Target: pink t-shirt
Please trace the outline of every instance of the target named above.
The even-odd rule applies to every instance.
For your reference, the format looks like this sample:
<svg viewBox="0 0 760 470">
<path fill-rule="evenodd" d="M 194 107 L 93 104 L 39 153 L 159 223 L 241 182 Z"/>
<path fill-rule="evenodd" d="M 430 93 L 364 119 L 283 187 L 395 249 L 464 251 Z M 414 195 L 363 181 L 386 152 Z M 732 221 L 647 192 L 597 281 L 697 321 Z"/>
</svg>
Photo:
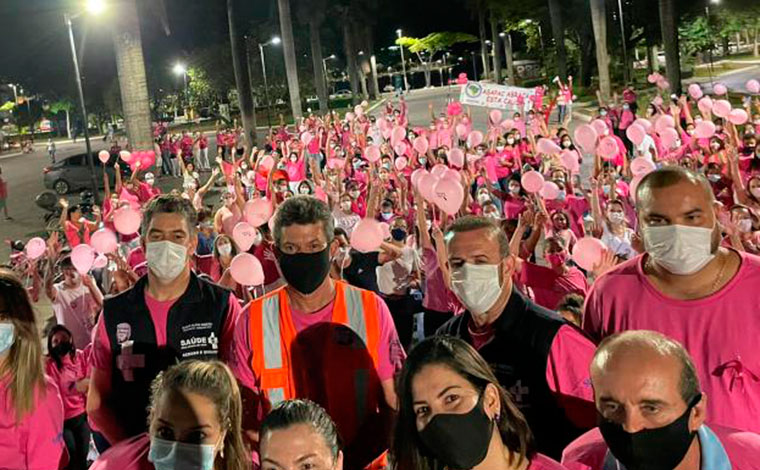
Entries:
<svg viewBox="0 0 760 470">
<path fill-rule="evenodd" d="M 578 268 L 570 267 L 565 274 L 560 275 L 552 269 L 528 262 L 523 262 L 522 266 L 520 282 L 533 290 L 535 297 L 535 302 L 540 305 L 551 310 L 556 309 L 557 305 L 564 296 L 568 294 L 579 294 L 585 297 L 589 287 L 586 277 Z"/>
<path fill-rule="evenodd" d="M 73 418 L 85 413 L 86 409 L 86 393 L 81 392 L 76 389 L 76 383 L 79 381 L 89 377 L 90 372 L 89 361 L 85 354 L 82 350 L 76 349 L 73 360 L 68 354 L 62 357 L 62 366 L 60 370 L 52 358 L 48 357 L 46 363 L 46 373 L 56 384 L 60 391 L 63 402 L 64 416 L 66 420 Z"/>
<path fill-rule="evenodd" d="M 97 460 L 91 465 L 90 470 L 154 470 L 154 465 L 148 461 L 148 456 L 150 448 L 150 439 L 148 434 L 144 433 L 118 443 L 99 456 Z"/>
<path fill-rule="evenodd" d="M 423 307 L 429 310 L 440 312 L 449 312 L 453 311 L 450 302 L 450 291 L 446 286 L 444 281 L 443 274 L 440 268 L 435 250 L 431 248 L 424 248 L 422 255 L 422 269 L 425 275 L 425 295 L 423 299 Z"/>
<path fill-rule="evenodd" d="M 570 228 L 577 237 L 582 238 L 585 233 L 583 222 L 583 215 L 590 210 L 590 206 L 588 202 L 585 198 L 571 195 L 569 195 L 563 200 L 554 199 L 545 201 L 546 209 L 551 213 L 557 210 L 561 210 L 567 212 L 570 216 Z"/>
<path fill-rule="evenodd" d="M 525 210 L 526 206 L 525 200 L 521 197 L 515 197 L 508 195 L 503 201 L 504 210 L 504 214 L 506 219 L 517 219 L 520 214 Z"/>
<path fill-rule="evenodd" d="M 582 327 L 596 340 L 621 331 L 642 329 L 658 331 L 680 342 L 689 351 L 699 374 L 701 386 L 708 397 L 708 415 L 713 423 L 748 431 L 760 433 L 760 351 L 757 347 L 760 330 L 757 314 L 760 307 L 760 257 L 739 252 L 742 264 L 735 276 L 720 291 L 702 299 L 690 300 L 678 300 L 666 297 L 653 285 L 643 272 L 644 254 L 632 259 L 618 266 L 601 277 L 594 283 L 587 297 Z"/>
<path fill-rule="evenodd" d="M 49 377 L 45 377 L 45 385 L 44 396 L 38 391 L 32 411 L 24 416 L 17 422 L 15 409 L 12 405 L 7 380 L 0 380 L 0 398 L 2 405 L 0 411 L 0 468 L 6 469 L 45 470 L 57 469 L 64 451 L 63 430 L 64 415 L 62 400 L 58 387 Z"/>
<path fill-rule="evenodd" d="M 535 454 L 533 458 L 531 459 L 527 470 L 568 470 L 564 466 L 552 459 L 548 457 L 541 454 Z"/>
</svg>

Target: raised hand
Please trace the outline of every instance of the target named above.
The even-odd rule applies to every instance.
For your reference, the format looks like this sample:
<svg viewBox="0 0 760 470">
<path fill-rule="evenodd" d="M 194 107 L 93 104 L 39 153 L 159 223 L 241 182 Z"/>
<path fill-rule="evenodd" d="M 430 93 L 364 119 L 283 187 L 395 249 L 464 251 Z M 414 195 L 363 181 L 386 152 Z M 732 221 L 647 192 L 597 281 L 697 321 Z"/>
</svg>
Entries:
<svg viewBox="0 0 760 470">
<path fill-rule="evenodd" d="M 611 269 L 616 265 L 616 256 L 610 249 L 606 249 L 602 251 L 602 255 L 598 263 L 594 264 L 591 271 L 597 278 Z"/>
</svg>

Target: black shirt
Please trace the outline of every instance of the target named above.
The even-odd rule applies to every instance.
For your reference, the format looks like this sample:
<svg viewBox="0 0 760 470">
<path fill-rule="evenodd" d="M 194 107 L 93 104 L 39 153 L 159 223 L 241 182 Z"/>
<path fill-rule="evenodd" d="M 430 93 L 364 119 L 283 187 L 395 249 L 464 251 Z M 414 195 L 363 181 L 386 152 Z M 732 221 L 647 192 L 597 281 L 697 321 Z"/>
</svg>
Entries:
<svg viewBox="0 0 760 470">
<path fill-rule="evenodd" d="M 375 252 L 363 253 L 353 249 L 350 251 L 351 263 L 348 267 L 343 269 L 343 278 L 350 284 L 357 287 L 374 292 L 379 294 L 379 289 L 377 283 L 376 267 L 380 266 L 379 259 L 379 252 Z"/>
</svg>

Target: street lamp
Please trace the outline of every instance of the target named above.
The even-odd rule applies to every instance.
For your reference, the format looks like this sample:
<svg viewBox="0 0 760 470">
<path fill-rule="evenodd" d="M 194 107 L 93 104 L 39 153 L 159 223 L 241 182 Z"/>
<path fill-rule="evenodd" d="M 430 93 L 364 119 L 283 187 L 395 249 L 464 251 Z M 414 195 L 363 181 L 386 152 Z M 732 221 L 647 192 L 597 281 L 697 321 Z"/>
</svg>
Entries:
<svg viewBox="0 0 760 470">
<path fill-rule="evenodd" d="M 64 20 L 68 30 L 69 39 L 76 79 L 78 93 L 83 121 L 83 131 L 86 147 L 88 166 L 90 167 L 92 190 L 96 204 L 100 204 L 100 199 L 94 165 L 91 145 L 89 135 L 88 117 L 82 83 L 81 74 L 76 49 L 73 31 L 72 20 L 83 14 L 83 11 L 72 16 L 64 12 Z M 86 11 L 92 15 L 97 15 L 103 12 L 105 8 L 105 4 L 104 0 L 88 0 L 86 6 Z"/>
<path fill-rule="evenodd" d="M 705 6 L 705 12 L 707 23 L 707 27 L 709 31 L 710 25 L 710 4 L 716 5 L 716 6 L 720 4 L 720 0 L 710 0 Z M 713 43 L 711 42 L 709 50 L 709 58 L 710 64 L 709 68 L 711 85 L 714 83 L 713 76 Z"/>
<path fill-rule="evenodd" d="M 323 69 L 323 73 L 325 77 L 325 80 L 326 84 L 329 84 L 329 78 L 327 66 L 326 64 L 328 60 L 332 60 L 336 59 L 336 55 L 335 54 L 331 54 L 331 55 L 327 57 L 322 59 Z"/>
<path fill-rule="evenodd" d="M 478 79 L 477 66 L 475 59 L 475 52 L 473 51 L 470 52 L 471 56 L 471 60 L 472 60 L 474 74 L 473 81 L 477 81 Z"/>
<path fill-rule="evenodd" d="M 271 103 L 268 90 L 268 86 L 266 68 L 265 56 L 264 51 L 264 47 L 270 45 L 278 45 L 282 42 L 279 36 L 275 36 L 266 43 L 257 43 L 260 50 L 263 77 L 265 86 L 265 94 L 267 102 L 267 117 L 268 127 L 271 134 Z"/>
<path fill-rule="evenodd" d="M 173 73 L 176 75 L 183 75 L 183 82 L 184 86 L 183 90 L 184 100 L 186 103 L 188 100 L 188 93 L 187 88 L 188 84 L 187 79 L 187 70 L 186 66 L 179 62 L 177 62 L 173 67 Z M 177 109 L 175 107 L 175 118 L 177 114 Z M 187 108 L 184 105 L 183 108 Z M 185 116 L 187 117 L 185 110 Z"/>
<path fill-rule="evenodd" d="M 400 53 L 401 55 L 402 69 L 404 85 L 404 90 L 408 92 L 409 88 L 406 71 L 404 55 L 404 50 L 403 46 L 399 44 Z M 402 36 L 402 30 L 397 28 L 396 33 L 399 40 Z"/>
</svg>

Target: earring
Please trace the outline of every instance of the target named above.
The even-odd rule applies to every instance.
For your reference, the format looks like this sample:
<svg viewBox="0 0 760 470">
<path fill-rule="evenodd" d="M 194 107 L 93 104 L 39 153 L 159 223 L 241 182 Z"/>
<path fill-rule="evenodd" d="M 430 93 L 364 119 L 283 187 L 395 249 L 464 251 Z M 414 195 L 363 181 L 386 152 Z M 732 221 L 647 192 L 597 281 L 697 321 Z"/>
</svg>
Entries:
<svg viewBox="0 0 760 470">
<path fill-rule="evenodd" d="M 501 419 L 501 416 L 499 412 L 498 412 L 494 415 L 493 420 L 495 423 L 499 423 Z"/>
</svg>

